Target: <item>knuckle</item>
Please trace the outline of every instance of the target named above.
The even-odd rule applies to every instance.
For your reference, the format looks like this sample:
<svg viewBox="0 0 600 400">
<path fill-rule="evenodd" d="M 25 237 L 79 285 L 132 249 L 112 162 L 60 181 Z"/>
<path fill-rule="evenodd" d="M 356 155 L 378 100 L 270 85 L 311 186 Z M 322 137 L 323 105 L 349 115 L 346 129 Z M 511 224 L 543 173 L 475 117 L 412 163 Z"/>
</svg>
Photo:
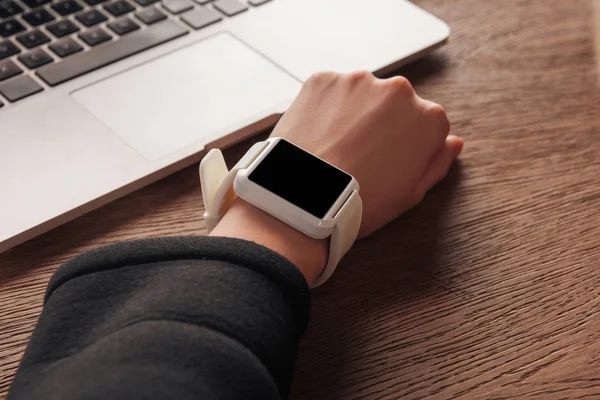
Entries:
<svg viewBox="0 0 600 400">
<path fill-rule="evenodd" d="M 346 73 L 346 77 L 350 82 L 355 83 L 371 79 L 374 77 L 372 73 L 368 71 L 364 70 L 356 70 L 358 71 L 351 72 L 347 74 Z"/>
<path fill-rule="evenodd" d="M 329 71 L 321 71 L 313 74 L 309 77 L 305 83 L 306 86 L 317 86 L 329 83 L 335 79 L 337 75 L 336 73 Z"/>
<path fill-rule="evenodd" d="M 427 108 L 426 112 L 426 116 L 434 120 L 436 124 L 443 128 L 444 131 L 449 131 L 449 126 L 450 126 L 446 111 L 441 105 L 435 103 Z"/>
<path fill-rule="evenodd" d="M 393 91 L 395 93 L 403 95 L 414 95 L 414 90 L 410 82 L 405 77 L 401 76 L 395 76 L 397 77 L 389 78 L 387 82 L 389 86 Z"/>
<path fill-rule="evenodd" d="M 440 105 L 436 103 L 433 103 L 433 104 L 429 106 L 426 112 L 429 117 L 441 119 L 447 118 L 445 109 Z"/>
</svg>

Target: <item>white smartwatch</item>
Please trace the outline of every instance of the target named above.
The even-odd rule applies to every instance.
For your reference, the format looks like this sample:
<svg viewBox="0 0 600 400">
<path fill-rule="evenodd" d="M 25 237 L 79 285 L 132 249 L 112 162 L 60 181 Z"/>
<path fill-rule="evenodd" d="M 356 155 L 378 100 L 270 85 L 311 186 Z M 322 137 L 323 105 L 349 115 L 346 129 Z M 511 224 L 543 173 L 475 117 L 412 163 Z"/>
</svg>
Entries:
<svg viewBox="0 0 600 400">
<path fill-rule="evenodd" d="M 201 161 L 199 170 L 205 211 L 204 218 L 209 233 L 215 227 L 237 196 L 256 207 L 312 238 L 319 239 L 330 237 L 330 247 L 327 265 L 312 287 L 319 286 L 331 276 L 340 260 L 352 246 L 357 237 L 362 217 L 362 203 L 359 193 L 359 185 L 354 177 L 282 138 L 270 138 L 265 141 L 255 143 L 232 169 L 228 170 L 220 150 L 214 148 Z"/>
</svg>

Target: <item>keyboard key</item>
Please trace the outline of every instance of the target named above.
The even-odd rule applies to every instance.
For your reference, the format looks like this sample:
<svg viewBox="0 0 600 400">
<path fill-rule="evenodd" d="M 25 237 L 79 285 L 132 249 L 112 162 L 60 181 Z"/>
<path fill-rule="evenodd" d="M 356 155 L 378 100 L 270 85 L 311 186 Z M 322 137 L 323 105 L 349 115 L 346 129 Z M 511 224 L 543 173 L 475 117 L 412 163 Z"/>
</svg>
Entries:
<svg viewBox="0 0 600 400">
<path fill-rule="evenodd" d="M 148 25 L 161 21 L 168 17 L 164 14 L 154 7 L 146 9 L 142 10 L 135 14 L 138 19 L 144 23 Z"/>
<path fill-rule="evenodd" d="M 89 27 L 98 24 L 107 20 L 107 17 L 98 10 L 93 9 L 88 11 L 78 14 L 75 18 L 81 23 L 87 27 Z"/>
<path fill-rule="evenodd" d="M 28 13 L 23 16 L 23 19 L 32 26 L 35 27 L 46 23 L 51 21 L 56 18 L 47 11 L 48 10 L 43 9 L 39 9 Z"/>
<path fill-rule="evenodd" d="M 195 0 L 195 2 L 201 5 L 205 5 L 211 2 L 213 0 Z"/>
<path fill-rule="evenodd" d="M 50 41 L 50 38 L 40 31 L 36 29 L 18 36 L 17 35 L 17 40 L 24 46 L 29 49 L 33 48 Z"/>
<path fill-rule="evenodd" d="M 76 12 L 82 10 L 82 6 L 74 0 L 64 0 L 51 6 L 53 7 L 51 8 L 62 16 L 66 16 Z"/>
<path fill-rule="evenodd" d="M 58 22 L 51 24 L 46 27 L 52 34 L 58 38 L 68 35 L 75 32 L 79 31 L 79 29 L 74 23 L 69 20 L 63 20 Z"/>
<path fill-rule="evenodd" d="M 114 16 L 120 16 L 134 10 L 134 7 L 124 0 L 119 0 L 104 6 L 105 10 L 112 14 Z"/>
<path fill-rule="evenodd" d="M 51 0 L 22 0 L 22 2 L 26 4 L 29 8 L 33 8 L 38 7 L 51 2 Z"/>
<path fill-rule="evenodd" d="M 34 69 L 46 64 L 53 62 L 53 58 L 41 49 L 37 49 L 29 53 L 22 55 L 18 57 L 19 61 L 30 69 Z"/>
<path fill-rule="evenodd" d="M 79 34 L 79 38 L 90 46 L 95 46 L 104 42 L 111 40 L 111 36 L 100 28 L 95 28 L 95 29 Z"/>
<path fill-rule="evenodd" d="M 83 50 L 83 48 L 80 44 L 76 43 L 73 39 L 68 38 L 55 43 L 48 46 L 54 53 L 60 57 L 65 57 Z"/>
<path fill-rule="evenodd" d="M 15 15 L 20 13 L 24 11 L 23 8 L 18 5 L 13 1 L 4 1 L 0 2 L 0 18 L 7 18 Z"/>
<path fill-rule="evenodd" d="M 193 4 L 187 0 L 165 0 L 161 3 L 165 9 L 173 14 L 179 14 L 185 11 L 189 10 L 193 8 Z"/>
<path fill-rule="evenodd" d="M 14 76 L 21 74 L 22 72 L 13 62 L 9 61 L 5 61 L 1 63 L 0 64 L 0 81 L 3 81 Z"/>
<path fill-rule="evenodd" d="M 196 9 L 184 14 L 181 19 L 187 24 L 193 28 L 197 30 L 222 20 L 222 16 L 217 12 L 209 8 L 204 7 L 200 7 Z"/>
<path fill-rule="evenodd" d="M 144 7 L 154 3 L 160 0 L 136 0 L 134 1 L 140 5 L 140 6 Z"/>
<path fill-rule="evenodd" d="M 87 5 L 93 6 L 101 3 L 107 0 L 84 0 Z"/>
<path fill-rule="evenodd" d="M 139 25 L 138 25 L 129 18 L 125 18 L 106 24 L 112 31 L 119 35 L 124 35 L 133 31 L 139 29 Z"/>
<path fill-rule="evenodd" d="M 6 41 L 0 41 L 0 60 L 11 56 L 19 53 L 20 51 L 13 43 L 8 40 L 4 40 Z"/>
<path fill-rule="evenodd" d="M 49 85 L 54 86 L 125 58 L 182 36 L 189 32 L 174 21 L 165 21 L 158 24 L 153 25 L 144 30 L 140 30 L 124 37 L 117 41 L 112 42 L 102 47 L 90 51 L 77 54 L 61 62 L 50 65 L 40 69 L 35 73 Z"/>
<path fill-rule="evenodd" d="M 0 86 L 0 93 L 11 102 L 14 102 L 39 92 L 43 91 L 43 88 L 31 78 L 27 76 L 23 76 L 16 79 L 11 80 L 1 85 Z"/>
<path fill-rule="evenodd" d="M 214 7 L 219 11 L 228 16 L 232 16 L 240 13 L 247 10 L 248 8 L 247 6 L 237 0 L 218 0 L 213 3 Z"/>
<path fill-rule="evenodd" d="M 11 20 L 0 22 L 0 36 L 5 37 L 7 37 L 23 31 L 25 30 L 25 28 L 22 24 L 17 21 L 13 19 L 14 20 Z"/>
<path fill-rule="evenodd" d="M 272 0 L 248 0 L 248 3 L 253 6 L 259 6 L 268 2 Z"/>
</svg>

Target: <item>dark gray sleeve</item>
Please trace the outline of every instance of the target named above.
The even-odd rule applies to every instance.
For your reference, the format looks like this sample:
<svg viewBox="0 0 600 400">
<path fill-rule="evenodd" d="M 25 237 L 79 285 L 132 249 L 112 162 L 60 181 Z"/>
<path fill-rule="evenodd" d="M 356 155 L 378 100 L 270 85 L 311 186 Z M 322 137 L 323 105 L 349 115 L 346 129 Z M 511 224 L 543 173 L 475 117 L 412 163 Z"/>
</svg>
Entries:
<svg viewBox="0 0 600 400">
<path fill-rule="evenodd" d="M 297 346 L 307 324 L 310 304 L 309 290 L 303 276 L 287 259 L 257 244 L 233 239 L 205 237 L 176 237 L 125 242 L 100 248 L 74 258 L 59 268 L 49 283 L 44 308 L 10 390 L 8 399 L 275 399 L 287 398 Z"/>
</svg>

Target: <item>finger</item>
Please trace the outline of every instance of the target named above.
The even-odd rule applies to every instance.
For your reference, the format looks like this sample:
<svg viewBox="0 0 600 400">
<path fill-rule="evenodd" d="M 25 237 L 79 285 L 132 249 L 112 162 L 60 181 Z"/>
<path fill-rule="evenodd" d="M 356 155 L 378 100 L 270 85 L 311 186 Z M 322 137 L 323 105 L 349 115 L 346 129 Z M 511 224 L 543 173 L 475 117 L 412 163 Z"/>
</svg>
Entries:
<svg viewBox="0 0 600 400">
<path fill-rule="evenodd" d="M 423 108 L 423 112 L 425 116 L 425 120 L 428 121 L 430 128 L 435 135 L 434 136 L 441 139 L 445 139 L 448 135 L 450 131 L 450 125 L 448 117 L 446 112 L 444 108 L 440 105 L 434 102 L 425 99 L 421 99 L 421 103 Z"/>
<path fill-rule="evenodd" d="M 458 156 L 461 153 L 464 143 L 462 139 L 453 135 L 448 135 L 442 148 L 434 155 L 429 164 L 425 173 L 418 184 L 417 192 L 420 197 L 424 196 L 429 190 L 446 176 L 453 162 Z"/>
</svg>

